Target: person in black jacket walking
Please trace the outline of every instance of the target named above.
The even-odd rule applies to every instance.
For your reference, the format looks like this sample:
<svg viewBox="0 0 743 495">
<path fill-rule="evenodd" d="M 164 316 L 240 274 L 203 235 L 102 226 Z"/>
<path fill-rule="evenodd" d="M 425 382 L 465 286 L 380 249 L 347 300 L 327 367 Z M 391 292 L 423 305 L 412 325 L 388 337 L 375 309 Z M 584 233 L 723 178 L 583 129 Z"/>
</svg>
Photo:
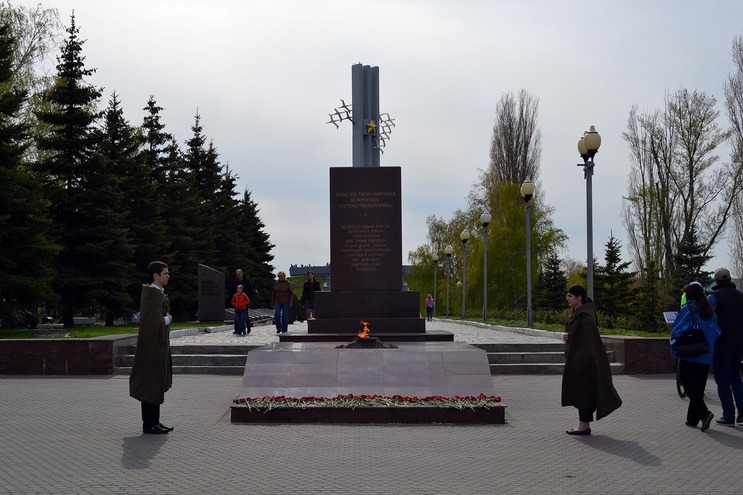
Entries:
<svg viewBox="0 0 743 495">
<path fill-rule="evenodd" d="M 737 289 L 731 278 L 729 270 L 725 268 L 720 268 L 714 274 L 715 284 L 712 288 L 714 292 L 707 298 L 717 314 L 721 335 L 715 347 L 712 361 L 713 371 L 718 393 L 723 411 L 722 417 L 715 423 L 725 426 L 743 425 L 743 381 L 741 377 L 740 366 L 743 359 L 743 293 Z M 735 413 L 736 405 L 738 414 L 736 419 Z"/>
<path fill-rule="evenodd" d="M 313 271 L 309 271 L 307 274 L 307 281 L 304 282 L 303 287 L 302 295 L 300 303 L 304 306 L 306 314 L 306 319 L 314 319 L 314 308 L 315 292 L 320 292 L 321 288 L 319 282 L 315 280 Z"/>
</svg>

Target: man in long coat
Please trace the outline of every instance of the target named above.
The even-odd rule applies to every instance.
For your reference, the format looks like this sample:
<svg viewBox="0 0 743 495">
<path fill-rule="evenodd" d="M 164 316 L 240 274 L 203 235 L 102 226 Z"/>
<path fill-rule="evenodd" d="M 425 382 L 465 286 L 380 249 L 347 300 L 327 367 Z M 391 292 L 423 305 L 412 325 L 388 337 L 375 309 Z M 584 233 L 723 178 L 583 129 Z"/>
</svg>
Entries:
<svg viewBox="0 0 743 495">
<path fill-rule="evenodd" d="M 164 426 L 160 421 L 160 406 L 164 401 L 164 393 L 172 387 L 172 366 L 169 336 L 171 319 L 169 303 L 163 289 L 169 281 L 169 270 L 167 264 L 160 261 L 153 261 L 148 267 L 149 285 L 143 285 L 141 298 L 139 330 L 135 355 L 130 377 L 130 395 L 141 402 L 143 432 L 150 434 L 166 434 L 174 428 Z"/>
</svg>

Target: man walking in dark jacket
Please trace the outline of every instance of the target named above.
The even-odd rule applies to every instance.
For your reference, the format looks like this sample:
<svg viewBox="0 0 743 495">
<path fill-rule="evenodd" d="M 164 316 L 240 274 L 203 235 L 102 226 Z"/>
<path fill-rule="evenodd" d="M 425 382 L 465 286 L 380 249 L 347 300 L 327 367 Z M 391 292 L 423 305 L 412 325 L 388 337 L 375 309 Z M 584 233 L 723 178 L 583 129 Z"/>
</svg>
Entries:
<svg viewBox="0 0 743 495">
<path fill-rule="evenodd" d="M 315 292 L 320 292 L 321 288 L 319 282 L 314 279 L 314 273 L 310 270 L 307 274 L 307 281 L 304 282 L 303 287 L 301 302 L 305 309 L 307 320 L 314 319 L 314 308 Z"/>
<path fill-rule="evenodd" d="M 729 270 L 725 268 L 720 268 L 714 273 L 714 277 L 716 285 L 711 288 L 715 291 L 708 297 L 710 304 L 715 308 L 721 333 L 720 337 L 715 346 L 713 357 L 713 371 L 723 412 L 722 417 L 715 422 L 724 426 L 743 425 L 743 384 L 740 369 L 743 358 L 743 295 L 732 282 Z M 735 415 L 736 405 L 738 413 L 737 419 Z"/>
</svg>

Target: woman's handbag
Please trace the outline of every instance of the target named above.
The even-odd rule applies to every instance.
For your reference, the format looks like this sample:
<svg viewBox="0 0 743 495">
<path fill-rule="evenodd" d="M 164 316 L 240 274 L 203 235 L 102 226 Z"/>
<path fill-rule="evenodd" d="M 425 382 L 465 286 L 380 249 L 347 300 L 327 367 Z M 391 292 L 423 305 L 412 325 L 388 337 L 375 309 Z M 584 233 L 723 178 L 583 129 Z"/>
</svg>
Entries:
<svg viewBox="0 0 743 495">
<path fill-rule="evenodd" d="M 693 357 L 709 353 L 709 345 L 704 334 L 703 330 L 698 327 L 696 321 L 694 314 L 694 310 L 690 307 L 690 313 L 693 323 L 691 330 L 685 333 L 676 339 L 675 345 L 676 355 L 679 357 Z"/>
</svg>

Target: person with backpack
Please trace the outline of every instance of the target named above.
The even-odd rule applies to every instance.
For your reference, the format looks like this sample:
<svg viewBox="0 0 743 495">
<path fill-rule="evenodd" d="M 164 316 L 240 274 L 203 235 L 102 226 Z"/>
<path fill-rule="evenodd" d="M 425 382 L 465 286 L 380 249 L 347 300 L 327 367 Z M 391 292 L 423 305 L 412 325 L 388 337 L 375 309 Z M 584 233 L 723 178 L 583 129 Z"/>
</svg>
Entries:
<svg viewBox="0 0 743 495">
<path fill-rule="evenodd" d="M 688 301 L 680 310 L 672 326 L 670 340 L 672 357 L 680 359 L 679 368 L 681 382 L 689 399 L 689 404 L 687 410 L 686 425 L 695 428 L 699 426 L 701 431 L 705 432 L 709 428 L 714 415 L 708 408 L 704 400 L 704 393 L 715 344 L 720 334 L 717 324 L 717 318 L 705 295 L 702 285 L 698 282 L 693 282 L 683 287 Z M 702 330 L 708 346 L 706 352 L 696 355 L 678 355 L 678 345 L 682 336 L 692 331 L 695 327 Z"/>
</svg>

